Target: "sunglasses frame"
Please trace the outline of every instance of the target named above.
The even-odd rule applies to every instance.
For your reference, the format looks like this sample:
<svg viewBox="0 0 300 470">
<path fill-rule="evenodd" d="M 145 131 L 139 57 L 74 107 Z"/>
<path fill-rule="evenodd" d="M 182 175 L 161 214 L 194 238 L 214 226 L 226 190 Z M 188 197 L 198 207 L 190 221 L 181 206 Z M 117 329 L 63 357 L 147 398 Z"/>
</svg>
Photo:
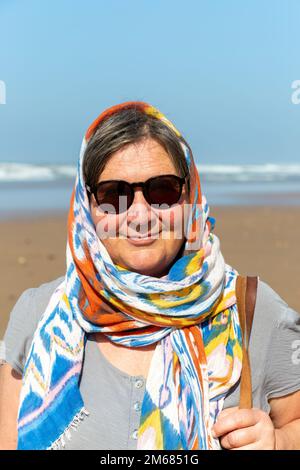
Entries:
<svg viewBox="0 0 300 470">
<path fill-rule="evenodd" d="M 148 201 L 147 196 L 147 186 L 149 186 L 149 182 L 155 179 L 165 177 L 172 177 L 177 180 L 180 186 L 180 195 L 177 202 L 179 201 L 182 194 L 183 185 L 185 184 L 188 177 L 188 175 L 181 177 L 177 175 L 171 174 L 165 174 L 163 175 L 158 175 L 150 178 L 144 182 L 138 182 L 130 183 L 124 180 L 108 180 L 102 181 L 98 183 L 92 188 L 86 184 L 86 188 L 89 193 L 93 195 L 99 207 L 100 203 L 97 199 L 97 193 L 99 186 L 105 183 L 118 182 L 123 182 L 129 186 L 133 195 L 132 202 L 127 209 L 128 210 L 132 204 L 134 200 L 134 191 L 136 187 L 142 188 L 143 196 L 147 203 L 151 205 Z"/>
</svg>

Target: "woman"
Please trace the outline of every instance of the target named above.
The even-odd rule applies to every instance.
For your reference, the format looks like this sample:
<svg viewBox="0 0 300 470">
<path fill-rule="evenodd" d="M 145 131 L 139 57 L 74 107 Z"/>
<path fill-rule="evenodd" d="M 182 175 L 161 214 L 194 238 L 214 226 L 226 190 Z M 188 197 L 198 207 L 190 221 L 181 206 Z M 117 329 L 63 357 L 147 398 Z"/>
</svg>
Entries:
<svg viewBox="0 0 300 470">
<path fill-rule="evenodd" d="M 209 215 L 209 207 L 201 191 L 199 178 L 190 147 L 172 123 L 154 107 L 142 102 L 126 102 L 108 109 L 91 125 L 83 139 L 68 220 L 67 266 L 66 275 L 22 294 L 12 312 L 5 336 L 6 363 L 1 369 L 0 404 L 0 447 L 24 449 L 220 449 L 273 449 L 300 448 L 300 370 L 297 361 L 292 360 L 292 346 L 299 337 L 300 325 L 298 316 L 265 282 L 259 281 L 250 351 L 255 409 L 237 409 L 242 359 L 241 333 L 235 291 L 237 271 L 224 262 L 218 238 L 213 234 L 214 220 Z"/>
</svg>

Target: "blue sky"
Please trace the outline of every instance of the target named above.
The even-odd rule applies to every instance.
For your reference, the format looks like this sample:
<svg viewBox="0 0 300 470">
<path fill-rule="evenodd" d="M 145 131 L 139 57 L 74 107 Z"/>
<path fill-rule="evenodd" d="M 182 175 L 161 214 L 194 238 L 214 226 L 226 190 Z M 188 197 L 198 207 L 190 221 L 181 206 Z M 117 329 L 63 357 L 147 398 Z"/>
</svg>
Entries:
<svg viewBox="0 0 300 470">
<path fill-rule="evenodd" d="M 197 163 L 205 164 L 266 163 L 300 162 L 300 105 L 291 104 L 291 83 L 300 78 L 299 30 L 300 0 L 188 0 L 184 1 L 172 0 L 47 0 L 0 0 L 0 79 L 6 83 L 6 105 L 0 105 L 0 161 L 40 163 L 61 163 L 76 164 L 83 134 L 92 120 L 106 108 L 119 102 L 136 99 L 146 101 L 157 107 L 172 120 L 192 146 Z"/>
</svg>

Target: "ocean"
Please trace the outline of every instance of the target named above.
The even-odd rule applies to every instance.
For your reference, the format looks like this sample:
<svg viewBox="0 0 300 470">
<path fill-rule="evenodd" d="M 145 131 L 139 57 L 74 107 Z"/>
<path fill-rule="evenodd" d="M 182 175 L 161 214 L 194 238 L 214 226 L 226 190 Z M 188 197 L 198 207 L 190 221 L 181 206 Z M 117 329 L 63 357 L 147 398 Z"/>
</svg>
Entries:
<svg viewBox="0 0 300 470">
<path fill-rule="evenodd" d="M 259 165 L 198 165 L 202 191 L 205 195 L 210 206 L 259 205 L 300 206 L 300 164 L 291 164 L 281 165 L 268 163 Z M 2 162 L 0 166 L 0 218 L 5 219 L 20 216 L 34 215 L 64 212 L 69 208 L 71 194 L 76 174 L 76 167 L 71 165 L 40 165 Z"/>
</svg>

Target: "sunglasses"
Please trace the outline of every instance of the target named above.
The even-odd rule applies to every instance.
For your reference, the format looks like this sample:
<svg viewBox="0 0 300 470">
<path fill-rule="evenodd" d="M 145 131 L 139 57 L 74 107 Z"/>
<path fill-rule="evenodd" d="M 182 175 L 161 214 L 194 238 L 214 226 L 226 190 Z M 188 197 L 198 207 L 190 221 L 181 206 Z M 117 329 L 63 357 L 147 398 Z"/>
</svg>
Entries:
<svg viewBox="0 0 300 470">
<path fill-rule="evenodd" d="M 149 205 L 157 204 L 159 205 L 166 204 L 169 206 L 178 202 L 182 194 L 182 188 L 187 176 L 181 177 L 174 175 L 162 175 L 153 177 L 144 182 L 131 183 L 121 180 L 111 180 L 100 182 L 93 189 L 86 185 L 88 192 L 94 196 L 98 206 L 104 206 L 104 212 L 118 214 L 129 209 L 133 202 L 134 198 L 134 191 L 136 187 L 142 188 L 143 196 Z"/>
</svg>

